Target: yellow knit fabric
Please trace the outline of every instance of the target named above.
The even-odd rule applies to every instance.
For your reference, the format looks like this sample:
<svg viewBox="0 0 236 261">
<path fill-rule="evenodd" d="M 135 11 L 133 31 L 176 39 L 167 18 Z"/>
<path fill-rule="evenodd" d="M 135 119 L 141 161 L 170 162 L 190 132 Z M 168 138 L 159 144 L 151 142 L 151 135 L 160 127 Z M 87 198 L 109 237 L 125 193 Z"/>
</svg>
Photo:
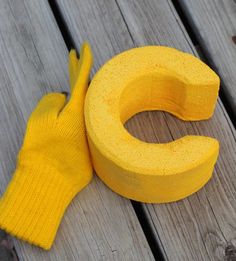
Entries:
<svg viewBox="0 0 236 261">
<path fill-rule="evenodd" d="M 69 61 L 69 67 L 71 95 L 67 103 L 66 96 L 60 93 L 51 93 L 43 97 L 30 117 L 28 122 L 24 141 L 18 157 L 16 170 L 11 181 L 8 186 L 6 191 L 0 200 L 0 227 L 13 235 L 46 249 L 50 249 L 63 214 L 66 208 L 76 194 L 90 182 L 92 177 L 92 170 L 85 132 L 84 116 L 83 112 L 84 100 L 88 84 L 89 74 L 92 64 L 92 54 L 89 46 L 86 42 L 82 48 L 79 61 L 74 50 L 70 52 Z"/>
<path fill-rule="evenodd" d="M 210 179 L 219 151 L 219 142 L 213 138 L 200 136 L 187 136 L 166 144 L 149 144 L 132 137 L 125 129 L 123 125 L 125 121 L 138 112 L 146 110 L 165 110 L 184 120 L 202 120 L 210 118 L 214 111 L 219 89 L 219 78 L 209 67 L 193 56 L 183 53 L 172 48 L 152 46 L 133 49 L 118 55 L 104 65 L 92 80 L 85 102 L 85 118 L 89 144 L 88 148 L 85 130 L 84 115 L 84 103 L 92 61 L 92 54 L 88 44 L 83 44 L 80 60 L 77 59 L 75 51 L 71 51 L 69 57 L 69 68 L 71 92 L 71 96 L 67 103 L 65 94 L 55 93 L 48 94 L 40 101 L 29 120 L 23 145 L 18 157 L 17 166 L 14 176 L 0 202 L 0 227 L 20 238 L 46 249 L 50 249 L 65 209 L 77 193 L 90 182 L 92 175 L 92 166 L 89 153 L 91 152 L 94 167 L 99 177 L 114 191 L 125 197 L 145 202 L 160 203 L 179 200 L 197 191 Z"/>
</svg>

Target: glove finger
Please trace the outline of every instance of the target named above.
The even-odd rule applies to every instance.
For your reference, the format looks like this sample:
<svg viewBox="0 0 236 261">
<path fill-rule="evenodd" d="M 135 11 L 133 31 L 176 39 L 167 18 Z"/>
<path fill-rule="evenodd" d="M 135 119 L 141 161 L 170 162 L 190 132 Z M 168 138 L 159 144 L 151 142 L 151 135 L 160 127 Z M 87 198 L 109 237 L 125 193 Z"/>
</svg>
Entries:
<svg viewBox="0 0 236 261">
<path fill-rule="evenodd" d="M 89 76 L 92 64 L 92 54 L 91 49 L 88 43 L 84 43 L 81 49 L 80 60 L 78 61 L 79 60 L 73 55 L 76 55 L 75 50 L 71 55 L 72 61 L 76 58 L 77 60 L 77 64 L 75 67 L 76 71 L 77 70 L 75 75 L 71 74 L 70 73 L 70 77 L 73 76 L 71 80 L 74 84 L 71 88 L 71 96 L 69 101 L 65 108 L 66 111 L 67 107 L 69 109 L 75 110 L 77 111 L 82 109 L 84 100 L 88 85 Z"/>
<path fill-rule="evenodd" d="M 72 49 L 69 54 L 69 74 L 70 86 L 71 92 L 75 84 L 77 75 L 78 75 L 79 65 L 79 59 L 77 57 L 76 51 L 73 49 Z"/>
</svg>

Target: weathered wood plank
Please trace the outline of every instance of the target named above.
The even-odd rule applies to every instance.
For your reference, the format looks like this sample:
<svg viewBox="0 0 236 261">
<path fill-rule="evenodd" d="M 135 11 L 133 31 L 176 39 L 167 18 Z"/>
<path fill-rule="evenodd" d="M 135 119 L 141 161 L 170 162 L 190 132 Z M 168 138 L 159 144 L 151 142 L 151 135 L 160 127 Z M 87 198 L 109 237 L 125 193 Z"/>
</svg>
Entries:
<svg viewBox="0 0 236 261">
<path fill-rule="evenodd" d="M 219 99 L 213 118 L 209 121 L 195 122 L 183 122 L 166 113 L 158 112 L 145 112 L 131 119 L 127 124 L 130 132 L 141 139 L 152 142 L 166 142 L 188 134 L 205 135 L 216 137 L 221 143 L 220 156 L 215 169 L 213 178 L 202 190 L 188 198 L 178 202 L 169 204 L 143 204 L 144 208 L 165 256 L 169 260 L 223 260 L 236 245 L 236 232 L 235 228 L 236 216 L 236 195 L 235 191 L 236 183 L 235 171 L 236 161 L 236 133 L 222 104 Z M 88 39 L 92 45 L 95 56 L 95 71 L 109 58 L 116 53 L 134 46 L 153 44 L 169 45 L 190 53 L 197 54 L 173 6 L 171 1 L 153 0 L 146 1 L 140 0 L 119 0 L 115 1 L 97 0 L 71 0 L 67 1 L 59 0 L 57 2 L 75 42 L 79 46 L 83 38 Z M 127 26 L 125 29 L 120 14 L 121 12 Z"/>
<path fill-rule="evenodd" d="M 13 247 L 13 243 L 10 237 L 5 231 L 1 230 L 0 231 L 0 260 L 5 261 L 18 261 L 16 254 Z"/>
<path fill-rule="evenodd" d="M 236 118 L 236 47 L 236 43 L 233 39 L 236 35 L 236 0 L 224 0 L 226 1 L 216 0 L 211 1 L 203 0 L 196 1 L 194 0 L 181 0 L 183 1 L 178 1 L 186 15 L 204 52 L 207 56 L 210 62 L 218 72 L 220 74 L 222 81 L 222 87 L 228 102 L 233 112 L 235 120 Z"/>
<path fill-rule="evenodd" d="M 68 52 L 47 1 L 28 0 L 22 1 L 7 1 L 0 1 L 0 123 L 0 190 L 2 194 L 11 178 L 15 167 L 16 156 L 21 144 L 27 119 L 40 97 L 47 92 L 68 90 L 67 67 L 67 58 Z M 77 196 L 67 210 L 60 227 L 54 244 L 49 253 L 19 240 L 13 240 L 20 260 L 141 260 L 153 260 L 153 257 L 132 206 L 129 200 L 119 197 L 103 186 L 96 177 L 92 183 Z"/>
</svg>

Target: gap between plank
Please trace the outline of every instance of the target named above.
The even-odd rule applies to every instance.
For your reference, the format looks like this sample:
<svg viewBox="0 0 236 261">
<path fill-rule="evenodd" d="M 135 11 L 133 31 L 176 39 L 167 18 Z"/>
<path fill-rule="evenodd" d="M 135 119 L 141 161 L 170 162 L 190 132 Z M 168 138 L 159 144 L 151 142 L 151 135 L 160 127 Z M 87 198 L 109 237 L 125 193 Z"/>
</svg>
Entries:
<svg viewBox="0 0 236 261">
<path fill-rule="evenodd" d="M 195 47 L 197 52 L 203 61 L 216 71 L 218 74 L 218 71 L 214 64 L 210 59 L 209 56 L 205 50 L 202 45 L 198 40 L 197 34 L 192 24 L 189 20 L 184 10 L 180 4 L 179 1 L 181 0 L 171 0 L 178 14 L 180 19 L 181 19 L 182 23 L 186 30 L 191 40 Z M 225 87 L 224 86 L 224 82 L 221 81 L 221 87 L 219 92 L 219 96 L 231 121 L 235 128 L 236 128 L 236 119 L 233 112 L 232 108 L 228 102 L 224 91 Z"/>
<path fill-rule="evenodd" d="M 62 35 L 64 41 L 66 45 L 68 50 L 75 49 L 75 45 L 74 42 L 73 37 L 72 37 L 68 27 L 64 20 L 63 16 L 61 14 L 60 10 L 56 1 L 54 0 L 48 0 L 48 2 L 54 17 Z"/>
<path fill-rule="evenodd" d="M 151 225 L 150 224 L 145 212 L 141 203 L 133 200 L 131 200 L 132 205 L 138 218 L 140 224 L 145 235 L 151 250 L 156 261 L 164 261 L 165 259 L 161 249 L 157 240 L 154 232 Z"/>
<path fill-rule="evenodd" d="M 142 229 L 143 232 L 149 245 L 155 260 L 160 261 L 164 260 L 164 257 L 161 250 L 153 232 L 142 206 L 141 203 L 131 200 L 131 202 Z M 73 49 L 75 49 L 75 46 L 73 38 L 63 17 L 61 13 L 57 3 L 53 0 L 48 0 L 48 2 L 54 16 L 61 33 L 64 41 L 68 49 L 68 50 Z M 79 53 L 78 51 L 77 49 L 77 53 Z"/>
</svg>

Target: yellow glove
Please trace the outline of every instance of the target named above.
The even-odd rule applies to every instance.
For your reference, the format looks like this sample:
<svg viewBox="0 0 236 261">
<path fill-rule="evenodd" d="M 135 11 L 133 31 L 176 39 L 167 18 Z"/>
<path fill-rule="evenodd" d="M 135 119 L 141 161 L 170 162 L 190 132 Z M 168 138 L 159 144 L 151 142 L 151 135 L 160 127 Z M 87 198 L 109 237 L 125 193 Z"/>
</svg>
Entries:
<svg viewBox="0 0 236 261">
<path fill-rule="evenodd" d="M 88 84 L 89 74 L 92 64 L 92 54 L 89 46 L 86 42 L 82 48 L 80 59 L 78 60 L 76 56 L 76 52 L 72 50 L 69 57 L 69 67 L 71 94 L 70 100 L 66 103 L 66 95 L 59 93 L 51 93 L 43 97 L 32 114 L 28 122 L 24 141 L 18 157 L 16 170 L 12 179 L 6 191 L 0 201 L 0 227 L 13 235 L 46 249 L 50 249 L 53 242 L 62 217 L 66 208 L 76 194 L 90 182 L 92 177 L 92 169 L 86 137 L 84 119 L 84 100 Z"/>
</svg>

